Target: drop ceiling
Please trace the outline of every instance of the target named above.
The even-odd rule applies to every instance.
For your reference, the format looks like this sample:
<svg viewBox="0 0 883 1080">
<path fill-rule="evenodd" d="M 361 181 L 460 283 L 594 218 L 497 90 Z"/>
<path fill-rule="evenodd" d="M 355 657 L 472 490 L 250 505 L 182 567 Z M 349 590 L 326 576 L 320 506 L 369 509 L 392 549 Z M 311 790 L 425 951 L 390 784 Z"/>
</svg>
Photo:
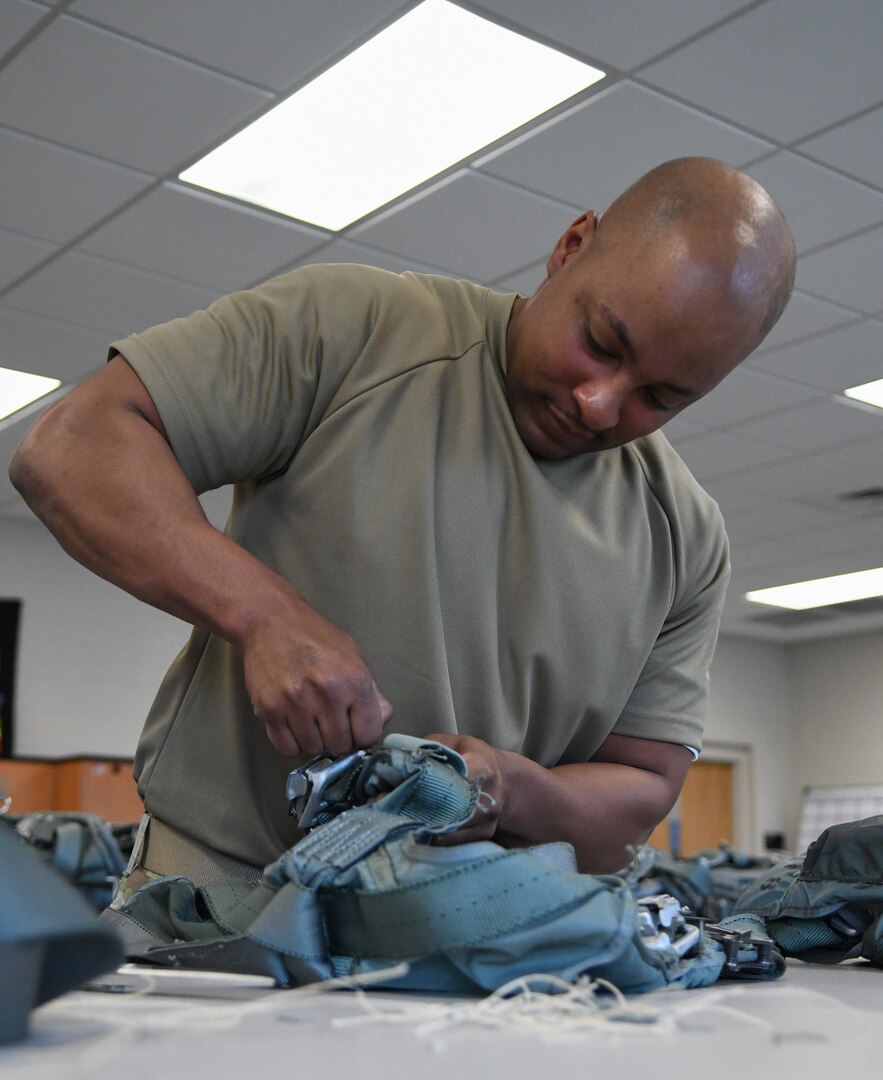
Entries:
<svg viewBox="0 0 883 1080">
<path fill-rule="evenodd" d="M 399 0 L 216 0 L 0 0 L 0 364 L 76 383 L 100 366 L 109 340 L 206 305 L 219 295 L 311 261 L 349 261 L 462 276 L 528 295 L 542 279 L 546 248 L 583 208 L 602 209 L 618 191 L 661 160 L 686 154 L 713 155 L 747 171 L 769 188 L 789 218 L 799 249 L 797 290 L 787 313 L 760 350 L 713 393 L 667 425 L 670 439 L 723 509 L 732 544 L 733 580 L 722 626 L 725 632 L 783 642 L 883 628 L 883 612 L 874 604 L 785 619 L 741 599 L 746 590 L 883 564 L 883 414 L 837 399 L 844 387 L 883 378 L 883 4 L 867 0 L 760 0 L 491 0 L 461 5 L 608 71 L 607 78 L 551 113 L 337 235 L 189 188 L 175 180 L 180 171 L 409 8 Z M 33 415 L 0 423 L 0 456 L 6 463 Z M 2 471 L 0 516 L 30 517 Z"/>
</svg>

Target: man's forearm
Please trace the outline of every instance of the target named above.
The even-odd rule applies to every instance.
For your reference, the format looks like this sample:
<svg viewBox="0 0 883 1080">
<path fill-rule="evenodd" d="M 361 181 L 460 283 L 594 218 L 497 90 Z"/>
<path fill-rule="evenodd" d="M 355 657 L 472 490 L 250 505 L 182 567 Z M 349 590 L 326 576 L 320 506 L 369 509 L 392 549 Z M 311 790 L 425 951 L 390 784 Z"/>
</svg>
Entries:
<svg viewBox="0 0 883 1080">
<path fill-rule="evenodd" d="M 609 734 L 590 762 L 547 768 L 516 753 L 498 750 L 482 740 L 466 735 L 440 734 L 431 736 L 463 755 L 469 775 L 485 794 L 467 825 L 441 842 L 455 844 L 489 837 L 506 846 L 526 846 L 553 841 L 567 841 L 573 845 L 581 872 L 610 874 L 630 862 L 630 848 L 639 846 L 675 803 L 692 757 L 683 745 Z"/>
<path fill-rule="evenodd" d="M 668 781 L 659 774 L 628 765 L 600 762 L 582 763 L 547 769 L 519 755 L 503 754 L 507 796 L 495 838 L 505 846 L 522 846 L 564 839 L 574 846 L 579 867 L 583 872 L 602 873 L 617 871 L 631 860 L 630 849 L 641 844 L 673 805 Z"/>
</svg>

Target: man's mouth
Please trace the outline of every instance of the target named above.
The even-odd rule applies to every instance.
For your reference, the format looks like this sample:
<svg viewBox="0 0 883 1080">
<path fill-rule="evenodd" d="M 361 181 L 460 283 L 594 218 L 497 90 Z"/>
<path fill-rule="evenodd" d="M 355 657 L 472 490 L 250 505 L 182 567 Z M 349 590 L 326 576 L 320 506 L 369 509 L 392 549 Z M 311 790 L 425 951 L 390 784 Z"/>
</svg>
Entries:
<svg viewBox="0 0 883 1080">
<path fill-rule="evenodd" d="M 587 441 L 591 441 L 595 434 L 581 424 L 578 419 L 571 417 L 561 409 L 552 401 L 548 400 L 546 405 L 554 427 L 554 432 L 559 438 L 563 438 L 569 444 L 583 444 Z"/>
</svg>

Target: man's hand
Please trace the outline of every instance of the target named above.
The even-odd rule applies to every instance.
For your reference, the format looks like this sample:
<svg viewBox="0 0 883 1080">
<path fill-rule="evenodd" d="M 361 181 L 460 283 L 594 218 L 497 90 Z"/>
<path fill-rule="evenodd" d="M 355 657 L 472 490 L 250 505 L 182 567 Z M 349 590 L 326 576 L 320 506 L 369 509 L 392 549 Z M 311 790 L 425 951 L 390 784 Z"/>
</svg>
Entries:
<svg viewBox="0 0 883 1080">
<path fill-rule="evenodd" d="M 246 683 L 256 716 L 264 722 L 270 742 L 282 755 L 293 756 L 303 753 L 313 756 L 326 751 L 336 757 L 376 743 L 392 713 L 392 706 L 380 692 L 354 640 L 301 601 L 287 617 L 276 616 L 251 629 L 240 643 L 243 652 Z"/>
<path fill-rule="evenodd" d="M 478 802 L 472 815 L 462 827 L 454 832 L 437 837 L 435 843 L 441 846 L 446 846 L 480 840 L 493 839 L 505 807 L 507 794 L 503 768 L 502 753 L 478 738 L 456 734 L 433 734 L 426 737 L 454 750 L 462 756 L 467 766 L 467 776 L 478 788 L 480 793 Z"/>
<path fill-rule="evenodd" d="M 514 752 L 499 750 L 478 739 L 462 735 L 436 734 L 428 737 L 459 752 L 466 761 L 469 779 L 480 784 L 483 793 L 478 806 L 466 825 L 436 841 L 448 845 L 489 838 L 505 847 L 523 847 L 555 841 L 567 841 L 573 845 L 581 872 L 611 874 L 629 862 L 631 849 L 645 842 L 652 828 L 662 820 L 676 800 L 691 760 L 690 752 L 682 745 L 610 734 L 589 762 L 545 767 Z"/>
</svg>

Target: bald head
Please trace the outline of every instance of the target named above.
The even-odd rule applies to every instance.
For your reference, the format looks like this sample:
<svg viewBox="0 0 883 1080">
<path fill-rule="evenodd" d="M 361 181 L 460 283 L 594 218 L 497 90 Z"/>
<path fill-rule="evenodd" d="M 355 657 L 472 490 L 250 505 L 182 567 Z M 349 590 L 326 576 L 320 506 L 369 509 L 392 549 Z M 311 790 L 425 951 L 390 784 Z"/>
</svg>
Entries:
<svg viewBox="0 0 883 1080">
<path fill-rule="evenodd" d="M 779 208 L 763 187 L 742 172 L 714 159 L 694 157 L 671 160 L 653 169 L 620 195 L 601 216 L 593 241 L 601 246 L 628 244 L 634 251 L 644 250 L 646 245 L 671 244 L 688 245 L 710 282 L 731 303 L 756 316 L 756 347 L 781 316 L 793 290 L 796 257 L 793 238 Z"/>
</svg>

